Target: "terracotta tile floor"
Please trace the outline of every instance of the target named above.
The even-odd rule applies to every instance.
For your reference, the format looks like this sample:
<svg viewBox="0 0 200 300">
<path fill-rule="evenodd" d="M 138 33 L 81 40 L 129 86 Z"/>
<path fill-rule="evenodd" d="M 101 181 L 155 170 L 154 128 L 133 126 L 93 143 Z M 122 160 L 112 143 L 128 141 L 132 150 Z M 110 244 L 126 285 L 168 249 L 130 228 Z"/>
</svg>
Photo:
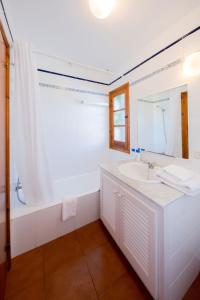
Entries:
<svg viewBox="0 0 200 300">
<path fill-rule="evenodd" d="M 108 234 L 101 222 L 97 221 L 90 224 L 72 233 L 66 235 L 41 247 L 13 259 L 12 268 L 8 276 L 6 296 L 6 300 L 109 300 L 143 300 L 152 299 L 145 287 L 130 266 Z M 200 299 L 200 276 L 199 276 L 183 300 L 195 300 Z"/>
</svg>

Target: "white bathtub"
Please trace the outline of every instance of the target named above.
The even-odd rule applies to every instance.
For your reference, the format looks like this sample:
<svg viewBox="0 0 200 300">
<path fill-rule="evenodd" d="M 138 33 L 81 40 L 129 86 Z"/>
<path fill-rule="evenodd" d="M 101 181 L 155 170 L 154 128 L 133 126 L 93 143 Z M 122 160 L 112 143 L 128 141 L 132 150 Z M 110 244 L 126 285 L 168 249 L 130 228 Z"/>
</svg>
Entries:
<svg viewBox="0 0 200 300">
<path fill-rule="evenodd" d="M 76 176 L 62 180 L 55 181 L 55 187 L 56 201 L 36 206 L 25 206 L 15 201 L 17 201 L 15 192 L 11 192 L 11 251 L 12 257 L 14 257 L 39 246 L 57 238 L 91 222 L 97 220 L 99 217 L 99 206 L 100 198 L 99 191 L 100 183 L 99 172 L 94 172 Z M 65 222 L 61 222 L 61 217 L 62 199 L 66 198 L 71 196 L 75 196 L 78 198 L 77 213 L 76 217 L 74 217 Z"/>
</svg>

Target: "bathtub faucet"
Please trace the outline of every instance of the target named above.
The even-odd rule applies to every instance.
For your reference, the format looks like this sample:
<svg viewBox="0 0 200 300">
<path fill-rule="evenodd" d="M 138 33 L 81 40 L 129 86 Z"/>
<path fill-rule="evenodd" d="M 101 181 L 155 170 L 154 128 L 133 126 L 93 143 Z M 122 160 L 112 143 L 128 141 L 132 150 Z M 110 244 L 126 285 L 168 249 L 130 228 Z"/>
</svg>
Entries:
<svg viewBox="0 0 200 300">
<path fill-rule="evenodd" d="M 22 190 L 22 185 L 18 176 L 17 184 L 15 189 L 17 196 L 17 198 L 20 203 L 24 205 L 26 205 L 26 202 L 21 199 L 19 194 L 19 190 Z"/>
</svg>

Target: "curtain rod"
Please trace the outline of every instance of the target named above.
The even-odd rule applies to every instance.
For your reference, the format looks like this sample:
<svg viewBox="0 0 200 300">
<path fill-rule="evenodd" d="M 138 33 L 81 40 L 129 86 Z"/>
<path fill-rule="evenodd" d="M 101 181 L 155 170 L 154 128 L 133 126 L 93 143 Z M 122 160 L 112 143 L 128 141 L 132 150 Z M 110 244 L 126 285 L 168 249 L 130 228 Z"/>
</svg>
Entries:
<svg viewBox="0 0 200 300">
<path fill-rule="evenodd" d="M 51 58 L 62 61 L 70 65 L 74 65 L 79 66 L 83 68 L 100 72 L 112 75 L 116 75 L 116 72 L 114 72 L 108 69 L 104 69 L 96 67 L 90 65 L 84 64 L 78 62 L 72 61 L 74 60 L 69 60 L 53 55 L 48 54 L 38 51 L 33 51 L 34 54 L 35 52 L 35 54 Z"/>
<path fill-rule="evenodd" d="M 67 78 L 74 79 L 87 82 L 93 83 L 101 85 L 107 86 L 110 84 L 98 81 L 92 80 L 85 78 L 69 75 L 62 73 L 60 73 L 48 70 L 38 68 L 37 71 L 40 72 L 49 74 L 54 75 L 65 77 Z M 9 64 L 14 67 L 16 65 L 13 63 Z"/>
<path fill-rule="evenodd" d="M 170 100 L 169 96 L 168 98 L 164 98 L 159 100 L 152 101 L 154 100 L 139 99 L 138 100 L 139 102 L 150 103 L 148 104 L 153 104 L 161 102 L 165 102 Z"/>
<path fill-rule="evenodd" d="M 123 74 L 122 75 L 111 82 L 110 83 L 106 83 L 92 80 L 74 76 L 69 75 L 56 72 L 54 72 L 42 69 L 38 69 L 39 72 L 42 72 L 54 75 L 67 77 L 73 79 L 80 80 L 92 83 L 108 86 L 110 86 L 121 79 L 122 78 L 131 73 L 138 68 L 146 63 L 159 55 L 167 50 L 180 42 L 189 36 L 196 32 L 200 30 L 200 26 L 197 27 L 187 33 L 168 45 L 149 57 Z M 3 11 L 6 21 L 12 40 L 13 41 L 14 41 L 10 26 L 8 21 L 4 6 L 2 0 L 0 0 Z"/>
</svg>

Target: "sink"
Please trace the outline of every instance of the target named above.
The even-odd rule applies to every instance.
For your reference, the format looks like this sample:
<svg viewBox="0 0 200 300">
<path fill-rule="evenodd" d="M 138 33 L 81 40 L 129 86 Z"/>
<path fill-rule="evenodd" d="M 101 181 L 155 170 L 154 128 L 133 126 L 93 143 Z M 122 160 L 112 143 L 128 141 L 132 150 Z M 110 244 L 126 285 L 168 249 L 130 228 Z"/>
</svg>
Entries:
<svg viewBox="0 0 200 300">
<path fill-rule="evenodd" d="M 155 175 L 156 171 L 160 168 L 156 167 L 154 169 L 150 169 L 148 165 L 148 164 L 141 162 L 127 162 L 122 164 L 119 167 L 119 171 L 125 176 L 131 179 L 133 179 L 141 182 L 152 183 L 159 183 L 160 181 Z"/>
</svg>

